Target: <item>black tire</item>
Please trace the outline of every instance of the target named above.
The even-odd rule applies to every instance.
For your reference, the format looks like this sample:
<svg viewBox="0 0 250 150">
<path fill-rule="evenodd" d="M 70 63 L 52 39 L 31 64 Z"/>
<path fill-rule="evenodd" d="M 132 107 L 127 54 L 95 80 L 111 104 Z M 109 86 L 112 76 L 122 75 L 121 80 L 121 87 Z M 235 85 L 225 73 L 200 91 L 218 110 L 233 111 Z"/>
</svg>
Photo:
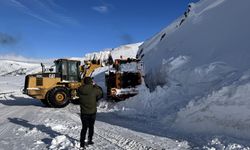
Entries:
<svg viewBox="0 0 250 150">
<path fill-rule="evenodd" d="M 51 106 L 48 101 L 47 99 L 42 99 L 41 102 L 47 107 L 51 107 Z"/>
<path fill-rule="evenodd" d="M 61 108 L 66 106 L 68 105 L 70 101 L 69 98 L 70 97 L 69 92 L 67 89 L 68 88 L 62 87 L 57 87 L 53 88 L 53 89 L 49 91 L 47 98 L 48 103 L 53 107 L 57 108 Z"/>
<path fill-rule="evenodd" d="M 70 103 L 71 101 L 71 103 L 76 105 L 80 104 L 80 99 L 71 99 Z"/>
</svg>

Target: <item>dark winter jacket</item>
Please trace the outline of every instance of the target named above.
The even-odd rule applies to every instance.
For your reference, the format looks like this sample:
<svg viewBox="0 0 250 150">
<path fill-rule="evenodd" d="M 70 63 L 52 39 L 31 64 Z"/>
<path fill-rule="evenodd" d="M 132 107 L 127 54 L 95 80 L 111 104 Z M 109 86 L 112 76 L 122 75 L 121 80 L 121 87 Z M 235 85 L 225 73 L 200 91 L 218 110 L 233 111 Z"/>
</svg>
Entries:
<svg viewBox="0 0 250 150">
<path fill-rule="evenodd" d="M 78 89 L 80 100 L 81 115 L 82 114 L 93 114 L 97 112 L 97 97 L 99 97 L 103 94 L 102 93 L 101 89 L 91 83 L 89 83 L 82 86 Z"/>
</svg>

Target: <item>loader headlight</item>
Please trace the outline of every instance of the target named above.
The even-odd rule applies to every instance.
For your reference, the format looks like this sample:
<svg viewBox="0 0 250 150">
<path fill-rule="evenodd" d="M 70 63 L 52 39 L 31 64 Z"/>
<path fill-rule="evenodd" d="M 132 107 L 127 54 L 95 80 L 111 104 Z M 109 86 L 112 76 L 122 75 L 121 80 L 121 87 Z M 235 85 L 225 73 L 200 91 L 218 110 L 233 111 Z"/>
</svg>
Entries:
<svg viewBox="0 0 250 150">
<path fill-rule="evenodd" d="M 111 93 L 112 95 L 116 95 L 117 92 L 116 89 L 111 89 Z"/>
</svg>

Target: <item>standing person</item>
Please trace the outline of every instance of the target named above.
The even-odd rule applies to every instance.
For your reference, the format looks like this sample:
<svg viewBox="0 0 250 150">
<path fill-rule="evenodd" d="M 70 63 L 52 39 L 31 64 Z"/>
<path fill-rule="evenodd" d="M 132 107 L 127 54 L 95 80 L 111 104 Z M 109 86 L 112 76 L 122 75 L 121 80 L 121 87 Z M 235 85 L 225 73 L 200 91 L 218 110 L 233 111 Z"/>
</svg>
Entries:
<svg viewBox="0 0 250 150">
<path fill-rule="evenodd" d="M 84 148 L 85 144 L 85 138 L 87 130 L 88 128 L 88 140 L 87 144 L 94 144 L 92 140 L 93 140 L 94 129 L 94 125 L 96 117 L 97 108 L 97 101 L 102 95 L 102 90 L 97 86 L 93 84 L 92 78 L 88 77 L 84 78 L 84 83 L 78 90 L 80 98 L 80 104 L 81 114 L 82 128 L 80 136 L 80 144 L 81 148 Z"/>
</svg>

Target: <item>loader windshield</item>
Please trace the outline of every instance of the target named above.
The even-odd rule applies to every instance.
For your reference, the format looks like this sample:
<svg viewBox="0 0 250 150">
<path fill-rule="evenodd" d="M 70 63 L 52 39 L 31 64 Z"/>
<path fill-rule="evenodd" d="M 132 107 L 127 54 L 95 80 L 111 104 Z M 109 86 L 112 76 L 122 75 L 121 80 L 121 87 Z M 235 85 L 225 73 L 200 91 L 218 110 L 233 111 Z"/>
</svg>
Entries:
<svg viewBox="0 0 250 150">
<path fill-rule="evenodd" d="M 80 79 L 79 67 L 80 63 L 79 61 L 65 60 L 57 60 L 56 62 L 55 60 L 56 72 L 56 73 L 60 74 L 62 78 L 62 80 L 69 81 L 79 81 Z"/>
<path fill-rule="evenodd" d="M 69 80 L 72 81 L 77 81 L 78 79 L 79 65 L 77 65 L 77 62 L 68 62 L 68 70 Z"/>
</svg>

